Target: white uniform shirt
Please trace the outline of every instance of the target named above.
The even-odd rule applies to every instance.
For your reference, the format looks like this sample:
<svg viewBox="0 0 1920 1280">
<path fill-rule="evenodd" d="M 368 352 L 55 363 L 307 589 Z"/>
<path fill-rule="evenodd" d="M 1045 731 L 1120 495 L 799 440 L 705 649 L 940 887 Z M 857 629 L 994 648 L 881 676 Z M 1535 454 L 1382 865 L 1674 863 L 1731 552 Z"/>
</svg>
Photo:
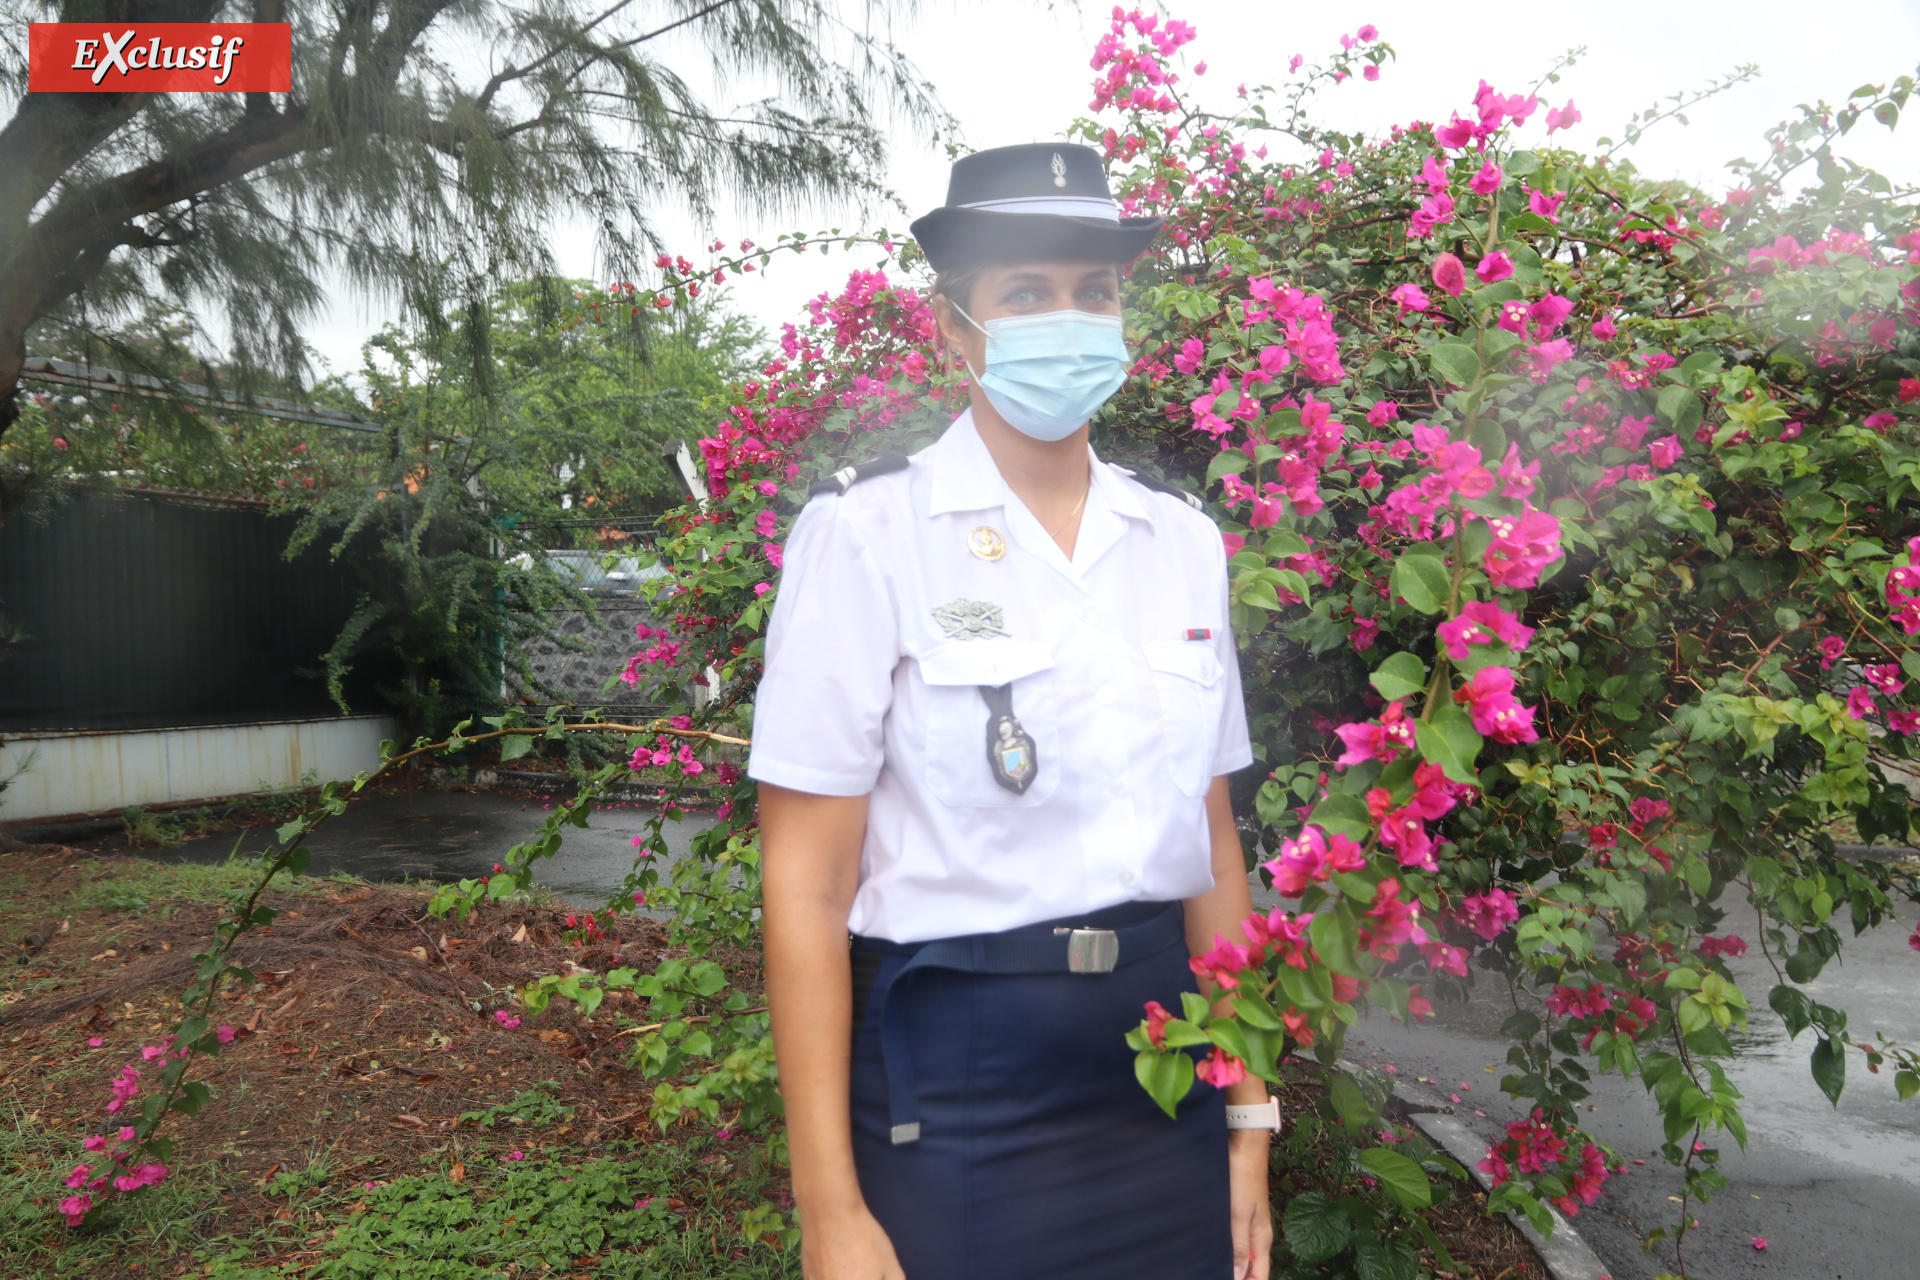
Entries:
<svg viewBox="0 0 1920 1280">
<path fill-rule="evenodd" d="M 1096 458 L 1072 562 L 1004 482 L 967 413 L 907 468 L 810 501 L 789 537 L 756 705 L 749 772 L 757 781 L 833 797 L 872 794 L 850 931 L 903 943 L 1008 929 L 1136 900 L 1184 900 L 1213 886 L 1205 797 L 1212 779 L 1252 763 L 1235 651 L 1228 625 L 1223 541 L 1212 521 L 1176 497 L 1151 491 Z M 1012 709 L 1035 744 L 1039 771 L 1024 795 L 996 784 L 986 754 L 989 711 L 980 688 L 1012 682 Z M 958 600 L 998 606 L 1005 635 L 951 636 L 934 611 Z M 1003 537 L 1006 554 L 992 562 L 969 552 L 969 533 L 985 525 Z"/>
</svg>

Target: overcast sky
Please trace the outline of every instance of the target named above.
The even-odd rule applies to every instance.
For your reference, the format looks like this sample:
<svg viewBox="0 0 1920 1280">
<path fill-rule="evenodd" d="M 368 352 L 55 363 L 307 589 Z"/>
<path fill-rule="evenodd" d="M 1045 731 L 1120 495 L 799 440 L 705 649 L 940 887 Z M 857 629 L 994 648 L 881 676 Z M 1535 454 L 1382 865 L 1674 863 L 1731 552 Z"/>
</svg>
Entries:
<svg viewBox="0 0 1920 1280">
<path fill-rule="evenodd" d="M 1198 29 L 1186 59 L 1209 64 L 1197 85 L 1201 98 L 1228 104 L 1238 83 L 1279 83 L 1291 54 L 1322 60 L 1343 34 L 1371 22 L 1398 53 L 1376 83 L 1351 80 L 1323 97 L 1316 118 L 1341 129 L 1382 132 L 1393 123 L 1465 111 L 1480 78 L 1506 93 L 1522 91 L 1572 45 L 1588 50 L 1544 95 L 1556 107 L 1573 98 L 1585 119 L 1562 139 L 1579 148 L 1620 132 L 1629 116 L 1671 93 L 1698 87 L 1744 63 L 1758 64 L 1760 77 L 1691 110 L 1691 125 L 1663 124 L 1630 153 L 1643 173 L 1681 177 L 1715 189 L 1725 184 L 1725 161 L 1761 152 L 1761 134 L 1803 102 L 1839 102 L 1862 82 L 1885 83 L 1920 64 L 1920 0 L 1841 0 L 1820 4 L 1759 0 L 1670 0 L 1654 5 L 1574 3 L 1461 7 L 1409 0 L 1379 0 L 1354 6 L 1275 4 L 1268 0 L 1184 0 L 1169 11 Z M 1074 118 L 1088 113 L 1091 47 L 1107 26 L 1108 7 L 1019 0 L 928 0 L 921 15 L 896 27 L 896 38 L 934 84 L 972 149 L 1059 137 Z M 770 329 L 797 317 L 806 299 L 843 281 L 849 267 L 871 265 L 871 257 L 787 257 L 730 288 L 732 303 Z M 723 210 L 718 225 L 701 226 L 681 212 L 664 209 L 658 225 L 696 262 L 714 237 L 769 242 L 782 230 L 864 226 L 860 210 L 842 207 L 761 220 Z M 344 294 L 311 337 L 339 373 L 358 368 L 360 344 L 390 315 L 388 304 Z M 1843 142 L 1841 153 L 1904 182 L 1920 182 L 1920 118 L 1892 133 L 1868 119 Z M 902 136 L 890 170 L 894 186 L 916 216 L 944 199 L 947 161 L 923 141 Z M 589 235 L 558 227 L 554 241 L 566 271 L 597 278 Z M 866 218 L 898 227 L 908 220 L 892 210 L 874 210 Z M 1544 139 L 1544 121 L 1536 114 L 1520 137 Z"/>
</svg>

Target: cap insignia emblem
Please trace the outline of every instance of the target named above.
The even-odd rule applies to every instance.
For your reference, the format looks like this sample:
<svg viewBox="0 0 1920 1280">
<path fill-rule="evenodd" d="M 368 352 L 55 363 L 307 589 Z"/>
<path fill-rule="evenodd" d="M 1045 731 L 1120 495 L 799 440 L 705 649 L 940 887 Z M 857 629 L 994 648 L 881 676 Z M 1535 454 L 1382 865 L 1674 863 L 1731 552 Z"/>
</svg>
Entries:
<svg viewBox="0 0 1920 1280">
<path fill-rule="evenodd" d="M 1056 152 L 1052 155 L 1050 168 L 1053 174 L 1053 182 L 1056 187 L 1066 187 L 1066 165 L 1060 153 Z"/>
<path fill-rule="evenodd" d="M 980 559 L 990 562 L 997 562 L 1005 555 L 1007 548 L 1003 535 L 996 529 L 986 526 L 979 526 L 970 531 L 967 538 L 967 547 L 971 554 Z"/>
<path fill-rule="evenodd" d="M 949 639 L 964 640 L 1004 637 L 1008 635 L 1003 626 L 1003 612 L 1000 606 L 990 602 L 956 599 L 950 603 L 932 608 L 932 615 Z"/>
</svg>

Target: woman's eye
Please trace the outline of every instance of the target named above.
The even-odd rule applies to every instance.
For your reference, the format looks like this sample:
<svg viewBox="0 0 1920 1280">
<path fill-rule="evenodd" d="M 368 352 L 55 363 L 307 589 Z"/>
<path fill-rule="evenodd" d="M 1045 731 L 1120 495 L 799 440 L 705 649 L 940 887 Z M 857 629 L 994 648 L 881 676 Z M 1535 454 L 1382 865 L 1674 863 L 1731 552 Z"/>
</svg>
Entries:
<svg viewBox="0 0 1920 1280">
<path fill-rule="evenodd" d="M 1003 300 L 1005 305 L 1014 306 L 1029 306 L 1038 301 L 1038 295 L 1031 289 L 1023 288 L 1014 291 Z"/>
</svg>

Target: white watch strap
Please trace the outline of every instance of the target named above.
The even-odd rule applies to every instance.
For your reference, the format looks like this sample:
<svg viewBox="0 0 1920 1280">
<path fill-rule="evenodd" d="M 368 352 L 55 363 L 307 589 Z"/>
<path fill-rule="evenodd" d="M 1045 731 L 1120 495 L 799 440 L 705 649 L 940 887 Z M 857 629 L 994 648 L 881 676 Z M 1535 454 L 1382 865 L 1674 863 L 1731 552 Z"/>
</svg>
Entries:
<svg viewBox="0 0 1920 1280">
<path fill-rule="evenodd" d="M 1269 1097 L 1264 1103 L 1249 1105 L 1226 1105 L 1227 1128 L 1232 1129 L 1261 1129 L 1277 1132 L 1283 1127 L 1277 1098 Z"/>
</svg>

